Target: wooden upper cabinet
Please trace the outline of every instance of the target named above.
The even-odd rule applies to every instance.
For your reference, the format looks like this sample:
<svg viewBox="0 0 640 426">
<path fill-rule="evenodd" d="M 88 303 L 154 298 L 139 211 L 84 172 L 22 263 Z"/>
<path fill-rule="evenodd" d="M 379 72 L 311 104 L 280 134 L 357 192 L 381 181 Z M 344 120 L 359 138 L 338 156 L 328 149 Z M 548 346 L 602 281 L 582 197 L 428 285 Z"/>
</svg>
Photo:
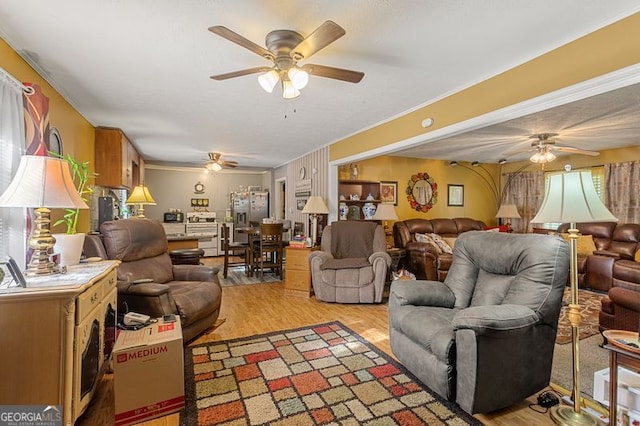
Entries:
<svg viewBox="0 0 640 426">
<path fill-rule="evenodd" d="M 115 188 L 125 188 L 130 189 L 142 182 L 141 177 L 143 173 L 139 154 L 126 136 L 120 129 L 106 128 L 97 127 L 95 135 L 95 170 L 98 175 L 96 178 L 96 185 L 101 186 Z"/>
</svg>

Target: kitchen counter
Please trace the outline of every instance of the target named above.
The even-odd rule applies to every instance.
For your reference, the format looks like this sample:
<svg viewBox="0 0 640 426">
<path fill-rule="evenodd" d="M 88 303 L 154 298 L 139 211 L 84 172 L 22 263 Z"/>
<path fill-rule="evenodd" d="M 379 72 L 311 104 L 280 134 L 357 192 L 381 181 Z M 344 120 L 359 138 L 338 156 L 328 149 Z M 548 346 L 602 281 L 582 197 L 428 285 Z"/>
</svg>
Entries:
<svg viewBox="0 0 640 426">
<path fill-rule="evenodd" d="M 196 240 L 199 238 L 194 236 L 193 236 L 182 233 L 180 234 L 167 234 L 166 236 L 168 241 L 179 241 L 192 240 Z"/>
</svg>

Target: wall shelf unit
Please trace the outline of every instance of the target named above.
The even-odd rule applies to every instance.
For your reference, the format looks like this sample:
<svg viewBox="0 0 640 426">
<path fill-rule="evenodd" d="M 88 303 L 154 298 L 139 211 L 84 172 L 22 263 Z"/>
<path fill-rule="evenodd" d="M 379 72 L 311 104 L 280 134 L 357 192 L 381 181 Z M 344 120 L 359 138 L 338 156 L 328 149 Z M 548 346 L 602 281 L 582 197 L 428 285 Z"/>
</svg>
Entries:
<svg viewBox="0 0 640 426">
<path fill-rule="evenodd" d="M 365 204 L 372 203 L 377 206 L 381 202 L 380 197 L 381 192 L 380 181 L 358 180 L 340 180 L 338 185 L 339 207 L 338 216 L 340 220 L 345 220 L 345 215 L 340 213 L 340 207 L 342 203 L 346 204 L 348 211 L 346 218 L 348 220 L 365 220 L 364 209 Z M 367 199 L 371 195 L 374 199 Z M 355 195 L 359 199 L 352 199 Z"/>
</svg>

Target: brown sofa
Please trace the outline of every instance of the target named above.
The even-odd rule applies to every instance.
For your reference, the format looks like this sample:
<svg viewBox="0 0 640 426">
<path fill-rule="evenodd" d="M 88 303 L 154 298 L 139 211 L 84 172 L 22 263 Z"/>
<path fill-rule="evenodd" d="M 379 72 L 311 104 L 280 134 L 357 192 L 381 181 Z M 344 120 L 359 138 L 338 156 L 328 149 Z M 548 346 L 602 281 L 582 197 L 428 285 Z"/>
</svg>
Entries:
<svg viewBox="0 0 640 426">
<path fill-rule="evenodd" d="M 129 219 L 105 222 L 100 227 L 101 235 L 88 235 L 85 241 L 84 255 L 121 260 L 118 270 L 118 313 L 132 311 L 146 314 L 156 318 L 168 314 L 180 315 L 184 341 L 187 342 L 212 326 L 219 314 L 222 293 L 218 278 L 218 268 L 198 265 L 173 265 L 167 252 L 168 244 L 164 229 L 159 221 L 148 219 Z"/>
<path fill-rule="evenodd" d="M 416 275 L 416 279 L 423 280 L 433 280 L 444 281 L 452 261 L 452 255 L 447 253 L 440 253 L 433 244 L 416 241 L 416 234 L 427 234 L 434 233 L 444 237 L 456 237 L 461 233 L 473 230 L 483 230 L 487 226 L 481 221 L 469 218 L 438 218 L 434 219 L 411 219 L 395 222 L 393 229 L 395 247 L 405 248 L 404 268 Z"/>
<path fill-rule="evenodd" d="M 602 306 L 599 318 L 600 330 L 617 329 L 637 331 L 640 318 L 640 263 L 635 260 L 636 254 L 640 248 L 640 224 L 619 224 L 615 222 L 577 223 L 577 227 L 581 235 L 592 235 L 596 250 L 590 255 L 578 255 L 579 286 L 608 293 L 602 301 Z M 562 224 L 557 230 L 561 232 L 567 232 L 569 224 Z"/>
</svg>

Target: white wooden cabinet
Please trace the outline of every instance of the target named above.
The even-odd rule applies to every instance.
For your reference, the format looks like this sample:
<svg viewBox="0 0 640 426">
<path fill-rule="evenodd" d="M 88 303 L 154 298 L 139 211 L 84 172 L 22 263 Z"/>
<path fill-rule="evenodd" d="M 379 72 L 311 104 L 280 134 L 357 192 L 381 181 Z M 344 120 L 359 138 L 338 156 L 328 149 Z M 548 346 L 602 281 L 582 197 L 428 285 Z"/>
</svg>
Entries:
<svg viewBox="0 0 640 426">
<path fill-rule="evenodd" d="M 68 273 L 43 277 L 28 277 L 26 288 L 12 287 L 0 289 L 0 384 L 0 405 L 61 405 L 63 414 L 63 424 L 71 426 L 85 409 L 94 393 L 115 342 L 116 309 L 117 305 L 116 285 L 118 261 L 104 261 L 95 263 L 70 267 Z"/>
</svg>

